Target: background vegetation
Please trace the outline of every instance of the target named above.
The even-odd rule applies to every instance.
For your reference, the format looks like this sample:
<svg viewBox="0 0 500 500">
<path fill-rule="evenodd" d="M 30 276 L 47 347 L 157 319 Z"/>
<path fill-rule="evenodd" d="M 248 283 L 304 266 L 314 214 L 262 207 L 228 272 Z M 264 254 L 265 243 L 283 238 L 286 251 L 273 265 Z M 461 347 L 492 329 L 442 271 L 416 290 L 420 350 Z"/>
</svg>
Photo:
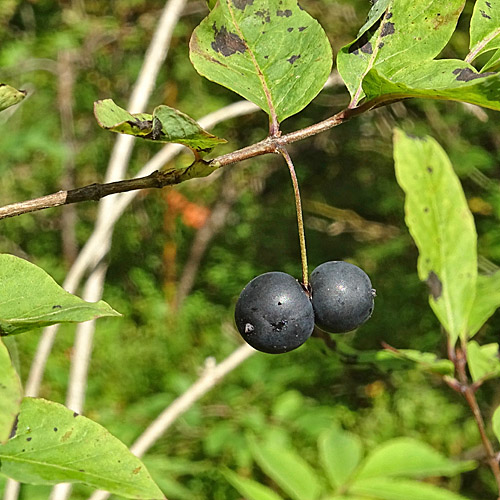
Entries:
<svg viewBox="0 0 500 500">
<path fill-rule="evenodd" d="M 229 167 L 205 179 L 197 179 L 174 188 L 140 193 L 118 224 L 111 249 L 104 299 L 125 316 L 98 321 L 85 412 L 129 445 L 158 413 L 196 379 L 208 356 L 223 360 L 241 341 L 233 325 L 234 304 L 243 286 L 257 274 L 273 270 L 301 276 L 293 194 L 288 171 L 280 157 L 263 157 Z M 495 113 L 457 103 L 409 100 L 374 111 L 332 130 L 291 146 L 304 202 L 310 268 L 328 260 L 348 260 L 367 270 L 378 293 L 373 318 L 356 332 L 339 340 L 360 351 L 379 349 L 382 341 L 394 346 L 445 353 L 445 340 L 427 303 L 427 292 L 416 274 L 417 251 L 403 221 L 403 194 L 395 182 L 392 154 L 392 128 L 397 124 L 408 132 L 433 135 L 445 148 L 460 176 L 477 224 L 482 267 L 495 268 L 500 259 L 500 196 L 499 185 L 500 134 Z M 295 352 L 279 356 L 255 354 L 181 418 L 143 459 L 169 499 L 236 499 L 240 496 L 221 473 L 225 468 L 270 483 L 253 462 L 247 439 L 253 436 L 281 446 L 291 445 L 314 463 L 317 439 L 322 430 L 338 424 L 360 436 L 367 449 L 396 436 L 411 436 L 425 441 L 448 456 L 481 459 L 477 429 L 462 399 L 439 381 L 414 369 L 394 370 L 370 363 L 354 363 L 315 337 Z M 125 107 L 164 2 L 157 0 L 97 1 L 3 0 L 0 15 L 0 78 L 30 93 L 21 107 L 0 114 L 0 200 L 4 204 L 102 180 L 115 136 L 98 128 L 91 110 L 94 100 L 110 97 Z M 24 257 L 43 267 L 61 284 L 71 263 L 93 229 L 97 206 L 90 202 L 1 221 L 0 251 Z M 168 58 L 158 78 L 149 108 L 165 103 L 198 118 L 238 99 L 235 94 L 198 76 L 188 60 L 189 35 L 207 13 L 205 2 L 189 1 L 174 34 Z M 321 22 L 335 51 L 354 38 L 371 5 L 365 0 L 307 0 L 306 9 Z M 197 233 L 223 198 L 230 208 L 203 256 L 190 293 L 179 302 L 178 288 Z M 60 328 L 40 396 L 64 402 L 73 339 L 72 327 Z M 266 137 L 267 115 L 258 112 L 219 124 L 212 132 L 229 141 L 216 152 L 231 151 Z M 326 118 L 349 103 L 345 87 L 335 85 L 321 93 L 305 111 L 283 123 L 283 131 L 291 131 Z M 481 468 L 450 480 L 447 487 L 475 499 L 491 498 L 496 488 L 489 469 Z M 21 374 L 25 379 L 37 342 L 37 334 L 16 337 Z M 443 56 L 463 58 L 467 51 L 467 18 L 473 2 Z M 128 175 L 134 175 L 160 147 L 150 143 L 136 143 Z M 500 394 L 492 381 L 478 394 L 487 417 L 497 405 Z M 495 316 L 477 336 L 482 345 L 495 340 L 500 324 Z M 22 499 L 47 499 L 49 488 L 29 486 L 22 489 Z M 71 498 L 87 498 L 91 489 L 78 485 Z"/>
</svg>

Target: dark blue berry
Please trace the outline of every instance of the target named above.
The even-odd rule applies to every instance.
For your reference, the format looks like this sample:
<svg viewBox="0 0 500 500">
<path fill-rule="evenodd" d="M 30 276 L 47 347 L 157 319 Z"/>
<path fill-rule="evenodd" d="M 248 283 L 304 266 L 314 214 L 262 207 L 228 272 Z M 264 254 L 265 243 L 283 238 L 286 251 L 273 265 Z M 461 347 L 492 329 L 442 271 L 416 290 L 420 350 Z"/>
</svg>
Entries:
<svg viewBox="0 0 500 500">
<path fill-rule="evenodd" d="M 310 277 L 310 283 L 312 291 L 312 300 L 315 316 L 315 324 L 327 333 L 341 333 L 350 331 L 355 329 L 369 319 L 373 311 L 375 291 L 367 274 L 357 266 L 343 261 L 331 261 L 322 264 L 313 271 Z"/>
<path fill-rule="evenodd" d="M 314 314 L 312 305 L 310 300 L 297 280 L 290 275 L 280 272 L 269 272 L 258 276 L 248 283 L 241 293 L 237 302 L 235 310 L 235 319 L 238 330 L 245 341 L 257 350 L 273 354 L 288 352 L 302 345 L 310 336 L 314 327 Z"/>
</svg>

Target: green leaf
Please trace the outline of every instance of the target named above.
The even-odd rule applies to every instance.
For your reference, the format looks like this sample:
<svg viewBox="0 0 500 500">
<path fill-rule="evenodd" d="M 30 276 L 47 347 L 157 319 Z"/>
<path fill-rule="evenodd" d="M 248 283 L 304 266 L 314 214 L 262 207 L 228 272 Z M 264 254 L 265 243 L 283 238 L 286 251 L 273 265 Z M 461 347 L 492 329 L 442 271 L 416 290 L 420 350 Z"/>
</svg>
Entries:
<svg viewBox="0 0 500 500">
<path fill-rule="evenodd" d="M 0 338 L 0 443 L 5 443 L 9 437 L 21 404 L 23 392 L 19 377 L 11 361 L 8 350 Z"/>
<path fill-rule="evenodd" d="M 359 464 L 362 454 L 362 445 L 360 439 L 355 435 L 344 431 L 338 427 L 326 431 L 321 434 L 318 444 L 320 460 L 331 484 L 334 489 L 337 489 L 349 480 Z"/>
<path fill-rule="evenodd" d="M 416 67 L 407 66 L 401 69 L 396 78 L 389 79 L 375 69 L 368 72 L 363 81 L 363 90 L 366 95 L 367 100 L 379 103 L 412 97 L 439 99 L 465 102 L 500 111 L 500 75 L 496 73 L 479 73 L 468 63 L 458 60 L 440 60 L 424 63 Z"/>
<path fill-rule="evenodd" d="M 253 457 L 266 474 L 272 479 L 294 500 L 314 500 L 318 498 L 321 490 L 320 485 L 320 480 L 315 473 L 311 466 L 307 463 L 297 454 L 293 451 L 250 440 L 250 447 Z"/>
<path fill-rule="evenodd" d="M 466 498 L 450 491 L 439 488 L 431 484 L 408 480 L 381 478 L 374 478 L 355 482 L 349 490 L 356 494 L 365 495 L 376 499 L 385 500 L 467 500 Z"/>
<path fill-rule="evenodd" d="M 399 184 L 405 192 L 405 219 L 411 234 L 419 250 L 418 266 L 418 276 L 428 284 L 431 294 L 429 298 L 431 307 L 454 344 L 458 337 L 466 338 L 469 315 L 473 304 L 476 289 L 477 267 L 477 237 L 473 219 L 460 183 L 445 152 L 434 139 L 429 137 L 421 138 L 410 137 L 397 128 L 394 137 L 394 152 L 396 176 Z"/>
<path fill-rule="evenodd" d="M 492 425 L 493 431 L 498 441 L 500 442 L 500 406 L 498 406 L 493 414 L 492 419 Z"/>
<path fill-rule="evenodd" d="M 129 498 L 146 499 L 160 499 L 165 497 L 153 481 L 145 467 L 139 459 L 130 453 L 127 447 L 100 425 L 85 417 L 78 415 L 62 405 L 41 399 L 25 398 L 22 403 L 15 435 L 4 445 L 0 447 L 0 473 L 22 482 L 33 484 L 55 484 L 61 482 L 79 482 Z"/>
<path fill-rule="evenodd" d="M 89 303 L 65 291 L 44 271 L 35 265 L 23 259 L 7 254 L 0 254 L 0 335 L 8 335 L 17 334 L 25 331 L 58 323 L 81 322 L 90 320 L 105 316 L 121 316 L 114 310 L 105 302 Z"/>
<path fill-rule="evenodd" d="M 281 497 L 269 488 L 253 480 L 247 478 L 243 478 L 229 470 L 224 471 L 224 475 L 228 481 L 240 494 L 244 496 L 246 500 L 281 500 Z"/>
<path fill-rule="evenodd" d="M 474 336 L 488 319 L 493 315 L 496 310 L 500 305 L 500 271 L 490 275 L 478 275 L 477 280 L 477 284 L 475 297 L 468 321 L 468 337 L 470 338 Z"/>
<path fill-rule="evenodd" d="M 200 152 L 208 152 L 216 146 L 227 141 L 217 137 L 204 130 L 198 123 L 187 115 L 173 108 L 163 105 L 156 107 L 152 115 L 145 113 L 132 114 L 117 105 L 110 98 L 94 102 L 94 114 L 98 123 L 102 128 L 119 133 L 127 134 L 162 143 L 179 143 Z"/>
<path fill-rule="evenodd" d="M 4 83 L 0 83 L 0 111 L 1 111 L 20 102 L 26 97 L 27 93 L 25 90 L 18 90 Z"/>
<path fill-rule="evenodd" d="M 364 94 L 362 83 L 365 76 L 370 70 L 375 69 L 393 82 L 403 82 L 400 72 L 408 68 L 414 69 L 422 64 L 435 58 L 443 49 L 451 37 L 465 2 L 461 0 L 449 0 L 445 2 L 430 2 L 426 0 L 415 0 L 411 2 L 404 0 L 392 0 L 381 3 L 375 2 L 369 15 L 369 22 L 363 27 L 355 41 L 341 49 L 337 58 L 337 67 L 352 97 L 352 104 L 358 104 Z"/>
<path fill-rule="evenodd" d="M 356 476 L 356 480 L 379 477 L 402 476 L 417 478 L 422 478 L 430 476 L 452 476 L 477 467 L 474 461 L 459 462 L 448 459 L 439 453 L 427 444 L 412 438 L 401 437 L 393 439 L 384 443 L 371 452 L 365 460 Z"/>
<path fill-rule="evenodd" d="M 494 53 L 483 67 L 482 66 L 481 72 L 484 72 L 489 71 L 493 69 L 499 69 L 497 68 L 500 64 L 500 49 L 494 52 Z"/>
<path fill-rule="evenodd" d="M 467 345 L 467 362 L 471 376 L 474 382 L 481 379 L 487 379 L 496 377 L 500 375 L 500 370 L 499 347 L 498 343 L 493 343 L 484 345 L 480 345 L 474 341 L 470 341 Z"/>
<path fill-rule="evenodd" d="M 332 53 L 328 39 L 321 26 L 300 7 L 295 0 L 220 0 L 211 12 L 194 31 L 190 43 L 190 58 L 196 70 L 203 76 L 236 92 L 257 105 L 279 122 L 303 109 L 321 90 L 331 71 Z"/>
<path fill-rule="evenodd" d="M 468 61 L 472 61 L 482 54 L 491 50 L 500 48 L 500 0 L 476 0 L 470 25 L 470 52 L 467 58 Z"/>
<path fill-rule="evenodd" d="M 454 364 L 449 360 L 445 359 L 441 359 L 434 353 L 408 349 L 386 349 L 384 352 L 393 357 L 410 361 L 417 364 L 421 368 L 426 371 L 443 375 L 454 375 Z"/>
</svg>

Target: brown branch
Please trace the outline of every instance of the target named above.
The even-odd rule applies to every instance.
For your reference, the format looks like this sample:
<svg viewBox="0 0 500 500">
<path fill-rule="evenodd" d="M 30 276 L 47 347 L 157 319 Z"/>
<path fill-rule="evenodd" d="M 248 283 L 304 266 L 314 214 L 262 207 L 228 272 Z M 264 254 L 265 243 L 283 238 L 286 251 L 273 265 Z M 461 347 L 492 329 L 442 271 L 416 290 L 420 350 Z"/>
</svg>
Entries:
<svg viewBox="0 0 500 500">
<path fill-rule="evenodd" d="M 257 143 L 225 155 L 206 161 L 201 160 L 183 169 L 173 169 L 166 171 L 157 171 L 145 177 L 100 184 L 96 183 L 79 188 L 66 191 L 62 191 L 27 201 L 15 203 L 0 207 L 0 219 L 16 216 L 44 209 L 85 201 L 97 201 L 108 195 L 147 188 L 162 188 L 169 185 L 173 185 L 197 177 L 204 177 L 221 167 L 261 155 L 272 153 L 278 153 L 280 148 L 288 144 L 299 141 L 330 129 L 343 123 L 351 118 L 382 104 L 374 101 L 370 101 L 354 109 L 346 109 L 323 121 L 297 131 L 278 137 L 269 137 Z"/>
<path fill-rule="evenodd" d="M 466 371 L 467 360 L 466 357 L 466 344 L 463 343 L 462 349 L 457 349 L 454 354 L 452 360 L 455 366 L 458 379 L 461 387 L 460 391 L 466 400 L 472 412 L 479 431 L 483 447 L 486 453 L 486 458 L 496 480 L 498 491 L 498 500 L 500 500 L 500 466 L 491 442 L 487 436 L 483 417 L 476 398 L 474 385 L 470 384 Z"/>
</svg>

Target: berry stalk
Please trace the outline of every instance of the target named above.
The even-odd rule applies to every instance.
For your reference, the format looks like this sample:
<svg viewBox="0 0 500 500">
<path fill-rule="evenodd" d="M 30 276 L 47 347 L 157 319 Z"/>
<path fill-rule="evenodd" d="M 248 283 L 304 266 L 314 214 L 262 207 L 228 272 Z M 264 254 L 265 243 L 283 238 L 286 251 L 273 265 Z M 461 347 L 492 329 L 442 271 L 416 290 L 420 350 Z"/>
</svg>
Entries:
<svg viewBox="0 0 500 500">
<path fill-rule="evenodd" d="M 309 282 L 306 247 L 304 226 L 301 199 L 298 182 L 294 166 L 291 158 L 287 150 L 283 147 L 279 147 L 278 150 L 285 160 L 289 169 L 293 186 L 295 200 L 297 219 L 302 269 L 302 283 L 307 289 Z"/>
</svg>

